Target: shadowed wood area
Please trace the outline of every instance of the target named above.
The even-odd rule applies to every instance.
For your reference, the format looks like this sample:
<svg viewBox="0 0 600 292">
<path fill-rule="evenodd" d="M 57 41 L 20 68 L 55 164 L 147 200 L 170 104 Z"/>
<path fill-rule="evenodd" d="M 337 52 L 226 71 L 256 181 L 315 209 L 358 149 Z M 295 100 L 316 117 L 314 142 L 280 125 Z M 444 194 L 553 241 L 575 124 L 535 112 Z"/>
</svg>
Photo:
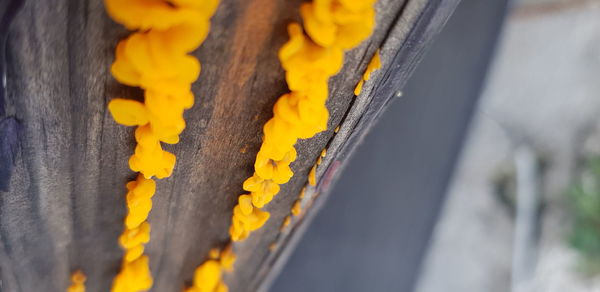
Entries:
<svg viewBox="0 0 600 292">
<path fill-rule="evenodd" d="M 7 42 L 7 92 L 0 120 L 17 119 L 20 129 L 16 156 L 9 159 L 1 155 L 3 165 L 13 164 L 8 191 L 0 191 L 0 255 L 1 291 L 65 291 L 71 271 L 80 269 L 86 274 L 88 291 L 109 291 L 112 279 L 119 270 L 122 252 L 116 241 L 122 230 L 125 213 L 125 183 L 135 177 L 126 163 L 134 148 L 133 128 L 116 124 L 106 109 L 109 100 L 116 97 L 141 99 L 141 90 L 120 85 L 108 74 L 115 45 L 129 32 L 107 17 L 101 0 L 26 1 L 10 27 Z M 152 292 L 176 292 L 190 282 L 194 269 L 206 259 L 209 249 L 226 242 L 233 207 L 242 191 L 242 182 L 252 174 L 254 159 L 261 142 L 262 125 L 272 116 L 272 107 L 279 96 L 287 91 L 284 74 L 277 57 L 277 51 L 287 39 L 286 24 L 299 20 L 300 0 L 222 0 L 214 17 L 209 37 L 194 54 L 202 62 L 202 74 L 193 87 L 197 102 L 185 115 L 187 126 L 178 145 L 166 145 L 166 150 L 177 155 L 177 164 L 171 177 L 158 181 L 149 220 L 152 227 L 151 241 L 146 248 L 155 282 Z M 263 228 L 235 247 L 238 257 L 234 272 L 225 276 L 231 291 L 265 290 L 311 217 L 324 199 L 329 186 L 354 148 L 391 99 L 395 97 L 418 62 L 428 42 L 438 33 L 459 0 L 380 0 L 377 4 L 377 26 L 372 36 L 359 47 L 347 53 L 344 68 L 330 82 L 330 97 L 327 104 L 330 114 L 328 130 L 298 144 L 298 160 L 292 165 L 295 175 L 268 206 L 272 216 Z M 327 146 L 329 151 L 318 171 L 319 184 L 307 197 L 314 203 L 302 220 L 295 221 L 289 233 L 281 234 L 279 228 L 306 181 L 308 173 L 322 149 Z M 382 69 L 373 74 L 360 96 L 354 97 L 353 90 L 377 48 L 381 48 Z M 278 243 L 276 250 L 268 247 L 274 242 Z M 341 124 L 338 134 L 332 130 Z"/>
</svg>

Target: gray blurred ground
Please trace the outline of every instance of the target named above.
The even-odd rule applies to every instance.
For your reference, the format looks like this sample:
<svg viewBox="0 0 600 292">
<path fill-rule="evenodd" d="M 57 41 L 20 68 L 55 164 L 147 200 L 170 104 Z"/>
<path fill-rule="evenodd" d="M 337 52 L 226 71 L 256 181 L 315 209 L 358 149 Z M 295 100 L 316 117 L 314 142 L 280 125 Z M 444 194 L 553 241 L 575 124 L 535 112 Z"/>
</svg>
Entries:
<svg viewBox="0 0 600 292">
<path fill-rule="evenodd" d="M 495 61 L 458 168 L 449 191 L 447 203 L 437 226 L 417 288 L 417 292 L 458 291 L 462 292 L 499 291 L 510 291 L 510 278 L 514 221 L 494 194 L 494 178 L 501 170 L 511 164 L 516 146 L 527 142 L 547 160 L 549 167 L 543 181 L 543 201 L 546 207 L 541 218 L 541 230 L 531 292 L 600 291 L 598 280 L 585 278 L 576 273 L 576 255 L 564 244 L 569 220 L 566 213 L 565 190 L 569 184 L 589 130 L 599 123 L 600 113 L 600 1 L 538 1 L 518 2 L 508 19 Z"/>
</svg>

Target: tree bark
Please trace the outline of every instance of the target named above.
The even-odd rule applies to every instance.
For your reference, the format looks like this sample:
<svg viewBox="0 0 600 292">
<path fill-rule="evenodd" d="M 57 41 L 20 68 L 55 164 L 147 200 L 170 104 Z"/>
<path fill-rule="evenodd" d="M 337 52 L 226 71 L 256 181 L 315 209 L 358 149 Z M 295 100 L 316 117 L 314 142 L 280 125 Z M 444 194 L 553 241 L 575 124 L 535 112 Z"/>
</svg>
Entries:
<svg viewBox="0 0 600 292">
<path fill-rule="evenodd" d="M 2 165 L 12 165 L 7 191 L 0 191 L 0 268 L 3 291 L 66 291 L 71 271 L 80 269 L 87 275 L 87 291 L 108 291 L 119 268 L 122 254 L 116 238 L 122 233 L 125 211 L 125 183 L 135 177 L 126 163 L 134 148 L 133 128 L 116 124 L 106 109 L 109 99 L 121 97 L 141 100 L 141 90 L 120 85 L 111 77 L 109 69 L 117 41 L 129 34 L 123 27 L 109 19 L 100 0 L 49 0 L 26 2 L 8 30 L 7 51 L 7 91 L 0 119 L 17 121 L 18 135 L 0 133 L 2 141 L 18 137 L 14 158 L 0 155 Z M 209 37 L 194 54 L 202 62 L 202 74 L 193 87 L 197 104 L 185 113 L 187 126 L 179 144 L 165 147 L 177 156 L 177 164 L 171 177 L 158 181 L 149 220 L 152 227 L 151 241 L 146 247 L 155 281 L 152 291 L 169 292 L 179 291 L 191 280 L 194 269 L 205 260 L 209 250 L 226 242 L 233 207 L 242 192 L 242 182 L 253 173 L 253 162 L 261 142 L 262 125 L 272 116 L 273 103 L 288 89 L 276 53 L 287 39 L 287 23 L 299 20 L 300 0 L 222 0 L 213 20 Z M 272 216 L 263 228 L 235 247 L 238 257 L 234 272 L 225 276 L 231 291 L 250 291 L 266 289 L 302 231 L 326 196 L 329 188 L 355 147 L 389 102 L 397 95 L 418 62 L 428 42 L 438 33 L 459 0 L 380 0 L 377 4 L 377 26 L 372 36 L 357 48 L 347 53 L 343 70 L 330 81 L 330 96 L 327 103 L 330 113 L 328 130 L 297 144 L 298 160 L 292 165 L 295 175 L 268 206 Z M 309 171 L 324 147 L 329 151 L 317 171 L 318 187 L 310 190 L 305 199 L 312 207 L 304 211 L 304 217 L 294 221 L 289 231 L 282 233 L 280 227 L 306 182 Z M 361 95 L 354 97 L 353 90 L 377 48 L 381 50 L 382 67 L 364 86 Z"/>
</svg>

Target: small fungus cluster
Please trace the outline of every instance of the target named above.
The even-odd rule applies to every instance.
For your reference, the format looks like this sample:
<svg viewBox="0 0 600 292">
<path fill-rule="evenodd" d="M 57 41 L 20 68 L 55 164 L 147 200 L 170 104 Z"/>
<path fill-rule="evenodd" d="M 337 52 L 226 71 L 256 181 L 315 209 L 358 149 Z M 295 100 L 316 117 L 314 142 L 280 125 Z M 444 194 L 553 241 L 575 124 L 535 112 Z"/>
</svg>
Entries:
<svg viewBox="0 0 600 292">
<path fill-rule="evenodd" d="M 150 226 L 147 221 L 156 187 L 153 177 L 160 179 L 171 176 L 176 160 L 175 155 L 163 150 L 161 143 L 175 144 L 186 125 L 182 113 L 195 103 L 190 86 L 200 75 L 200 62 L 189 54 L 204 42 L 210 27 L 210 19 L 217 7 L 219 0 L 105 0 L 106 9 L 112 18 L 134 32 L 117 45 L 114 62 L 111 68 L 112 75 L 122 84 L 143 88 L 144 102 L 118 98 L 112 100 L 107 107 L 117 123 L 128 126 L 136 126 L 135 135 L 137 146 L 129 161 L 130 169 L 139 173 L 136 179 L 126 184 L 128 213 L 125 219 L 125 229 L 118 241 L 125 250 L 120 273 L 114 278 L 112 292 L 129 292 L 147 290 L 153 285 L 144 245 L 150 240 Z M 262 210 L 280 190 L 280 185 L 287 183 L 293 175 L 290 165 L 297 157 L 294 146 L 298 139 L 307 139 L 326 129 L 329 114 L 325 104 L 328 94 L 328 79 L 342 69 L 344 50 L 351 49 L 370 35 L 375 23 L 374 0 L 315 0 L 300 7 L 304 27 L 294 22 L 288 28 L 290 39 L 279 51 L 279 58 L 286 73 L 286 79 L 290 92 L 280 97 L 273 109 L 274 115 L 263 127 L 263 142 L 255 160 L 254 174 L 243 183 L 243 189 L 249 193 L 240 195 L 234 210 L 229 232 L 232 241 L 241 241 L 263 226 L 270 216 L 269 212 Z M 226 292 L 227 288 L 222 279 L 222 273 L 233 269 L 235 257 L 230 243 L 224 250 L 213 249 L 205 262 L 196 269 L 192 285 L 186 292 Z M 74 273 L 70 292 L 85 291 L 83 274 Z M 310 171 L 308 180 L 310 185 L 316 185 L 316 165 Z M 301 210 L 299 200 L 294 206 L 292 214 L 298 215 Z"/>
<path fill-rule="evenodd" d="M 216 249 L 212 249 L 209 254 L 210 259 L 206 261 L 199 267 L 195 271 L 193 281 L 193 285 L 185 290 L 185 292 L 227 292 L 228 288 L 222 280 L 222 274 L 225 270 L 229 272 L 233 270 L 233 267 L 236 257 L 233 251 L 230 243 L 227 247 L 222 250 Z"/>
<path fill-rule="evenodd" d="M 290 39 L 279 51 L 280 62 L 286 73 L 286 79 L 290 92 L 280 96 L 273 109 L 273 117 L 263 126 L 263 141 L 254 164 L 254 174 L 243 183 L 243 189 L 248 192 L 239 196 L 237 205 L 233 209 L 232 221 L 229 232 L 232 241 L 243 241 L 254 231 L 262 227 L 269 218 L 269 212 L 262 210 L 280 190 L 280 185 L 287 183 L 293 175 L 290 165 L 296 158 L 297 153 L 294 146 L 298 139 L 307 139 L 322 131 L 326 130 L 329 114 L 325 104 L 328 96 L 328 80 L 340 70 L 343 64 L 344 51 L 356 46 L 370 35 L 375 24 L 374 0 L 315 0 L 308 3 L 303 3 L 300 10 L 304 28 L 299 23 L 291 23 L 288 28 Z M 309 183 L 316 186 L 316 167 L 309 173 Z M 207 265 L 216 266 L 209 260 L 198 267 L 196 272 L 207 269 Z M 221 272 L 212 274 L 219 277 L 217 282 L 221 282 Z M 294 207 L 296 213 L 300 212 L 300 204 Z M 195 276 L 194 287 L 199 285 Z"/>
<path fill-rule="evenodd" d="M 85 284 L 86 278 L 84 274 L 80 271 L 77 271 L 72 274 L 71 279 L 71 285 L 67 288 L 67 292 L 84 292 L 86 291 Z"/>
<path fill-rule="evenodd" d="M 369 63 L 366 70 L 363 75 L 362 79 L 359 82 L 355 88 L 354 93 L 354 94 L 358 96 L 361 93 L 364 82 L 369 81 L 370 77 L 373 72 L 381 67 L 381 63 L 379 50 L 377 50 L 377 51 Z"/>
<path fill-rule="evenodd" d="M 306 191 L 309 186 L 314 187 L 316 186 L 316 173 L 317 167 L 321 165 L 323 159 L 327 154 L 327 148 L 324 148 L 311 169 L 308 176 L 307 183 L 302 189 L 297 199 L 292 206 L 291 210 L 291 214 L 285 217 L 280 229 L 282 231 L 290 225 L 292 216 L 300 216 L 302 213 L 302 200 L 304 199 Z M 372 73 L 381 67 L 381 63 L 379 51 L 378 49 L 377 51 L 370 61 L 361 79 L 357 85 L 354 91 L 354 95 L 359 95 L 362 90 L 362 87 L 365 81 L 369 80 Z M 340 126 L 338 125 L 333 132 L 338 133 Z"/>
<path fill-rule="evenodd" d="M 318 166 L 322 164 L 322 159 L 326 156 L 327 152 L 327 148 L 324 148 L 311 169 L 308 176 L 307 182 L 300 192 L 297 199 L 294 203 L 291 208 L 291 214 L 285 217 L 280 229 L 282 232 L 291 224 L 292 217 L 298 217 L 302 215 L 302 208 L 303 200 L 307 191 L 307 188 L 316 186 L 316 171 Z"/>
<path fill-rule="evenodd" d="M 184 110 L 191 108 L 195 101 L 190 87 L 200 74 L 200 62 L 188 53 L 199 47 L 209 33 L 210 19 L 218 6 L 218 0 L 105 0 L 105 6 L 108 13 L 112 18 L 134 32 L 118 43 L 111 72 L 115 79 L 125 85 L 139 87 L 144 90 L 144 102 L 118 98 L 112 100 L 107 107 L 117 123 L 127 126 L 137 126 L 135 132 L 136 148 L 129 160 L 130 169 L 139 173 L 135 181 L 126 184 L 128 192 L 126 196 L 128 211 L 125 221 L 125 229 L 118 241 L 125 251 L 120 273 L 115 277 L 112 288 L 112 292 L 125 292 L 142 291 L 151 288 L 153 282 L 148 263 L 149 259 L 144 253 L 144 246 L 150 239 L 150 224 L 146 221 L 152 206 L 152 200 L 156 187 L 153 177 L 160 179 L 171 176 L 176 160 L 175 155 L 163 150 L 161 143 L 174 144 L 179 142 L 179 136 L 185 127 Z"/>
<path fill-rule="evenodd" d="M 328 95 L 328 80 L 340 70 L 343 64 L 344 51 L 353 47 L 369 36 L 375 23 L 374 0 L 317 0 L 301 5 L 301 14 L 306 30 L 306 34 L 298 23 L 291 23 L 288 28 L 290 39 L 279 51 L 279 58 L 286 73 L 286 80 L 291 91 L 280 97 L 273 108 L 274 116 L 263 127 L 263 142 L 255 160 L 254 174 L 243 183 L 243 189 L 249 192 L 240 196 L 238 202 L 234 209 L 230 234 L 232 241 L 244 240 L 253 231 L 261 227 L 269 217 L 269 213 L 261 210 L 279 191 L 280 185 L 288 182 L 293 175 L 290 165 L 297 158 L 294 146 L 298 139 L 307 139 L 326 129 L 329 114 L 325 105 Z M 309 173 L 309 181 L 312 185 L 316 184 L 315 167 Z"/>
</svg>

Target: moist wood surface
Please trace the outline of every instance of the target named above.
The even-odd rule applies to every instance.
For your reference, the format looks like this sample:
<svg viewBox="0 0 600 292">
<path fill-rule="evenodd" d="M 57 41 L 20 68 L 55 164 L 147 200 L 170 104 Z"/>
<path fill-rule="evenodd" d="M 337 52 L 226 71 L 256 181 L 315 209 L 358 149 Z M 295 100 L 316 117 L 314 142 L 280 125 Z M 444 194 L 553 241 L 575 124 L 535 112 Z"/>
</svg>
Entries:
<svg viewBox="0 0 600 292">
<path fill-rule="evenodd" d="M 112 279 L 119 269 L 122 252 L 117 243 L 125 214 L 125 183 L 135 177 L 126 164 L 134 148 L 133 129 L 116 124 L 106 110 L 107 101 L 116 97 L 141 99 L 141 91 L 118 84 L 108 73 L 117 41 L 129 33 L 108 18 L 100 0 L 48 0 L 27 2 L 13 22 L 7 43 L 8 91 L 3 119 L 11 116 L 20 122 L 21 132 L 8 192 L 0 192 L 0 257 L 1 291 L 65 291 L 72 270 L 82 269 L 88 277 L 88 291 L 109 291 Z M 194 268 L 204 261 L 209 249 L 226 242 L 232 210 L 244 180 L 252 174 L 254 158 L 260 144 L 262 126 L 272 115 L 272 105 L 287 89 L 276 52 L 287 39 L 286 25 L 298 18 L 299 0 L 222 0 L 213 22 L 209 37 L 195 54 L 202 62 L 202 74 L 193 87 L 197 104 L 185 113 L 187 125 L 179 144 L 165 147 L 178 156 L 172 177 L 159 181 L 150 218 L 152 238 L 146 249 L 155 281 L 153 291 L 174 292 L 190 281 Z M 429 40 L 439 31 L 458 0 L 380 0 L 377 4 L 377 28 L 370 39 L 347 54 L 344 69 L 330 81 L 329 130 L 298 144 L 298 160 L 292 165 L 296 175 L 267 207 L 272 216 L 264 227 L 236 247 L 238 258 L 235 272 L 226 277 L 232 291 L 254 291 L 271 279 L 307 220 L 301 220 L 288 236 L 280 236 L 279 227 L 306 182 L 308 172 L 322 149 L 329 144 L 328 155 L 318 172 L 320 177 L 334 177 L 354 147 L 409 76 Z M 377 48 L 382 48 L 382 68 L 365 87 L 360 97 L 354 97 L 352 91 Z M 324 199 L 329 184 L 321 183 L 317 202 Z M 275 240 L 281 245 L 273 252 L 268 248 Z M 343 128 L 335 135 L 332 129 L 341 124 Z"/>
</svg>

